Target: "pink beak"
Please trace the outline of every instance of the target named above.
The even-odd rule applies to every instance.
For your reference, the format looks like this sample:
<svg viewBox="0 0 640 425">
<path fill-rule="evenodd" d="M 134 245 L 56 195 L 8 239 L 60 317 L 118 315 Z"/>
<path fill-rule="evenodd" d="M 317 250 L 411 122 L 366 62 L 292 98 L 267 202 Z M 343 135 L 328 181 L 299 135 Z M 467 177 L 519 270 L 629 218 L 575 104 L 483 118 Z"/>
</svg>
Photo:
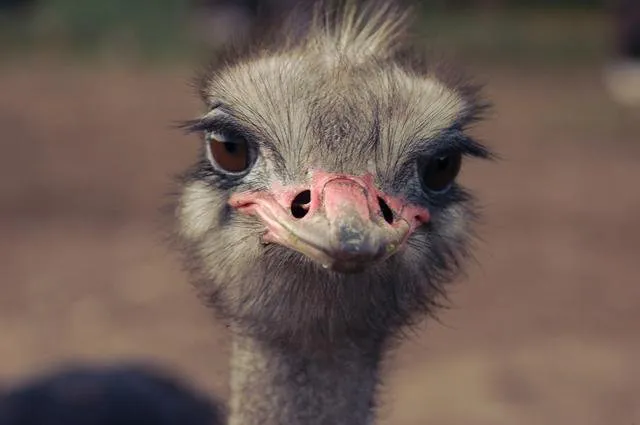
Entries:
<svg viewBox="0 0 640 425">
<path fill-rule="evenodd" d="M 313 174 L 310 187 L 281 187 L 270 191 L 235 193 L 228 203 L 240 212 L 259 217 L 267 228 L 263 241 L 269 243 L 277 243 L 299 252 L 333 270 L 344 272 L 360 271 L 370 264 L 384 259 L 398 251 L 416 228 L 429 221 L 429 210 L 383 193 L 375 187 L 372 176 L 368 175 L 362 177 L 334 174 L 317 171 Z"/>
</svg>

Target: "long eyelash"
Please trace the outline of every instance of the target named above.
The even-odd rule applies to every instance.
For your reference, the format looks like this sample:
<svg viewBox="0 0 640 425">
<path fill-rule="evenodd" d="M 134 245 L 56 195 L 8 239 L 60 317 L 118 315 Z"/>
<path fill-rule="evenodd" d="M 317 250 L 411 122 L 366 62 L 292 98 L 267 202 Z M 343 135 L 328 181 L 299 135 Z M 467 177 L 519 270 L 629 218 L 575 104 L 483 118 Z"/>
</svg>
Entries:
<svg viewBox="0 0 640 425">
<path fill-rule="evenodd" d="M 219 116 L 214 117 L 205 117 L 198 119 L 184 121 L 177 126 L 189 133 L 187 134 L 207 131 L 221 133 L 227 135 L 238 135 L 243 137 L 248 140 L 252 139 L 252 135 L 242 126 L 238 124 L 235 120 Z"/>
<path fill-rule="evenodd" d="M 464 133 L 458 127 L 454 127 L 444 131 L 440 136 L 427 144 L 422 149 L 418 148 L 414 153 L 414 156 L 440 156 L 453 153 L 459 153 L 465 156 L 474 157 L 484 159 L 495 159 L 496 155 L 491 150 Z"/>
<path fill-rule="evenodd" d="M 495 159 L 496 156 L 490 149 L 468 136 L 464 135 L 453 139 L 454 143 L 454 148 L 459 152 L 464 155 L 484 159 Z"/>
<path fill-rule="evenodd" d="M 202 119 L 194 119 L 181 121 L 174 127 L 183 130 L 188 134 L 198 132 L 205 131 L 204 123 Z"/>
<path fill-rule="evenodd" d="M 498 156 L 490 149 L 481 143 L 466 134 L 465 129 L 469 123 L 458 122 L 444 132 L 444 136 L 449 138 L 463 155 L 465 155 L 489 160 L 498 159 Z M 490 106 L 488 103 L 487 108 Z"/>
</svg>

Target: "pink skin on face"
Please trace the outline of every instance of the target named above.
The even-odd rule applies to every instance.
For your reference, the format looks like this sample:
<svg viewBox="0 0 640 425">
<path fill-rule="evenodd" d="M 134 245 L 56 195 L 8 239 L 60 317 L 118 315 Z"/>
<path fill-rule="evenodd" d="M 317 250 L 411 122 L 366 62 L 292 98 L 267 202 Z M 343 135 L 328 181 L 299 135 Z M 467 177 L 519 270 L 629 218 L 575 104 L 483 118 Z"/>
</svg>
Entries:
<svg viewBox="0 0 640 425">
<path fill-rule="evenodd" d="M 228 203 L 241 213 L 259 217 L 267 229 L 262 241 L 269 243 L 277 243 L 299 252 L 329 268 L 345 272 L 362 270 L 366 265 L 387 258 L 403 246 L 415 229 L 429 221 L 430 215 L 427 209 L 410 203 L 400 198 L 387 195 L 375 187 L 373 175 L 355 176 L 314 171 L 310 187 L 275 186 L 271 191 L 250 191 L 232 195 Z M 306 190 L 310 190 L 310 202 L 299 207 L 307 212 L 297 219 L 292 212 L 292 204 L 297 195 Z M 381 209 L 381 199 L 394 214 L 390 223 L 386 220 Z"/>
</svg>

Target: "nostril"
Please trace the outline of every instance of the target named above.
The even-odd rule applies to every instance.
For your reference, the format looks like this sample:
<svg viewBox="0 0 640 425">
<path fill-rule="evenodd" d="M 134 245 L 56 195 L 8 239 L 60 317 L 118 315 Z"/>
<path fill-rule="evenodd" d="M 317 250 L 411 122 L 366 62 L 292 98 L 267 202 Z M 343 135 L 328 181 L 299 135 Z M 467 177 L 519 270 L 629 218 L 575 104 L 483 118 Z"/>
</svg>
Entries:
<svg viewBox="0 0 640 425">
<path fill-rule="evenodd" d="M 306 190 L 299 193 L 293 200 L 291 206 L 291 212 L 294 217 L 298 219 L 303 218 L 308 212 L 311 199 L 311 194 L 310 190 Z"/>
<path fill-rule="evenodd" d="M 380 197 L 378 197 L 379 206 L 382 213 L 384 219 L 388 224 L 392 224 L 393 222 L 393 213 L 391 209 L 385 201 Z"/>
</svg>

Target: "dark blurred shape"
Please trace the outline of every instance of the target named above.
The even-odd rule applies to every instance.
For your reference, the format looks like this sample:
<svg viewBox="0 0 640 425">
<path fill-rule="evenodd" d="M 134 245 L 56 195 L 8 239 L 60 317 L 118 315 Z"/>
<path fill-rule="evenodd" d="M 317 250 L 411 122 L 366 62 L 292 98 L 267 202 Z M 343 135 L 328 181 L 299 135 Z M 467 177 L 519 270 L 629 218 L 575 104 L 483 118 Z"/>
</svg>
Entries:
<svg viewBox="0 0 640 425">
<path fill-rule="evenodd" d="M 34 11 L 41 1 L 37 0 L 0 0 L 0 17 L 4 22 L 0 21 L 0 25 L 6 25 L 6 17 L 10 20 L 21 22 L 25 21 L 31 17 Z"/>
<path fill-rule="evenodd" d="M 22 11 L 28 9 L 32 7 L 36 4 L 36 0 L 0 0 L 0 11 L 7 11 L 11 12 L 14 11 Z"/>
<path fill-rule="evenodd" d="M 619 0 L 616 12 L 616 23 L 618 48 L 619 52 L 623 57 L 632 58 L 640 61 L 640 0 Z"/>
<path fill-rule="evenodd" d="M 237 43 L 258 37 L 273 27 L 281 26 L 286 22 L 294 28 L 298 27 L 302 29 L 307 25 L 311 18 L 313 6 L 316 2 L 312 0 L 194 0 L 194 4 L 197 10 L 200 10 L 198 24 L 201 36 L 208 44 L 219 47 L 231 42 Z"/>
<path fill-rule="evenodd" d="M 80 366 L 68 368 L 38 377 L 8 390 L 0 401 L 0 425 L 175 425 L 217 425 L 223 423 L 222 414 L 214 403 L 176 379 L 149 367 L 133 365 L 121 365 L 105 367 Z"/>
<path fill-rule="evenodd" d="M 617 59 L 605 69 L 605 82 L 612 98 L 620 105 L 635 107 L 640 106 L 640 0 L 616 0 L 615 5 L 614 16 L 615 38 Z"/>
</svg>

